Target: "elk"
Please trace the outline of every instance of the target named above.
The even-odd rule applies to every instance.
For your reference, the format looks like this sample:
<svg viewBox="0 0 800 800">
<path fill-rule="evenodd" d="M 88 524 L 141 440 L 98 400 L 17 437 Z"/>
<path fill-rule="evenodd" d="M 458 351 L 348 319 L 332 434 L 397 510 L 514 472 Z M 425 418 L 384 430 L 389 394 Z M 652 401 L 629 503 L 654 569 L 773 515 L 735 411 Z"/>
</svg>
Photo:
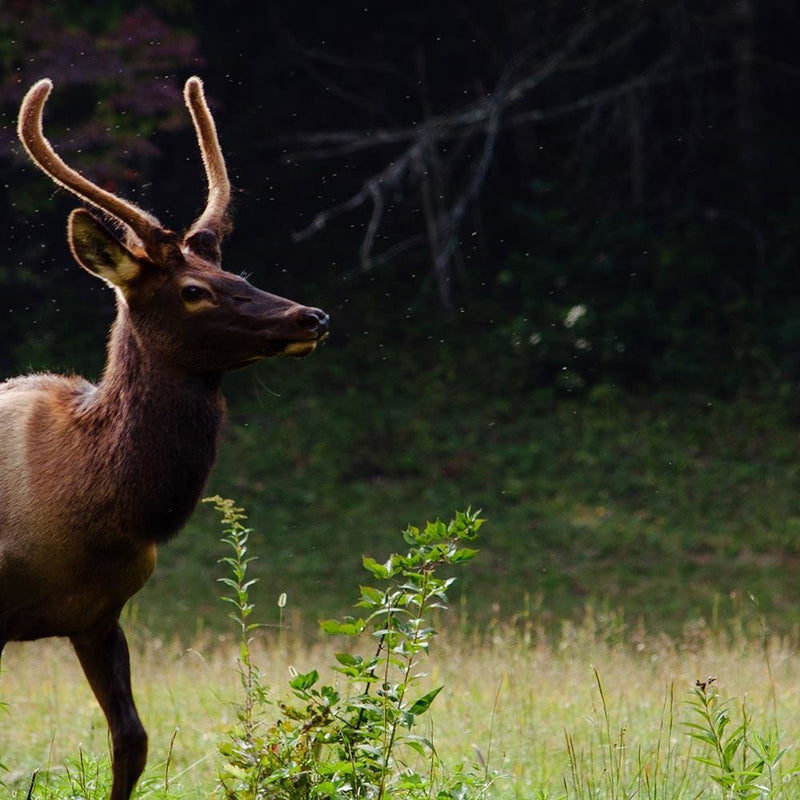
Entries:
<svg viewBox="0 0 800 800">
<path fill-rule="evenodd" d="M 185 83 L 184 96 L 196 133 L 208 183 L 206 208 L 183 236 L 163 227 L 151 214 L 88 180 L 58 157 L 42 130 L 43 109 L 53 85 L 42 78 L 26 93 L 20 108 L 18 133 L 30 157 L 53 181 L 103 213 L 125 234 L 121 239 L 85 208 L 74 209 L 68 218 L 68 243 L 79 265 L 111 286 L 116 293 L 116 317 L 108 340 L 106 364 L 99 383 L 53 374 L 30 374 L 0 383 L 0 655 L 6 642 L 68 636 L 109 725 L 114 772 L 110 800 L 128 800 L 146 762 L 147 738 L 132 697 L 128 646 L 118 620 L 125 602 L 145 584 L 155 568 L 157 546 L 177 534 L 197 503 L 215 457 L 224 404 L 220 386 L 223 373 L 271 356 L 305 356 L 328 334 L 328 316 L 323 312 L 262 291 L 221 267 L 220 243 L 229 230 L 230 183 L 201 80 L 194 76 Z"/>
</svg>

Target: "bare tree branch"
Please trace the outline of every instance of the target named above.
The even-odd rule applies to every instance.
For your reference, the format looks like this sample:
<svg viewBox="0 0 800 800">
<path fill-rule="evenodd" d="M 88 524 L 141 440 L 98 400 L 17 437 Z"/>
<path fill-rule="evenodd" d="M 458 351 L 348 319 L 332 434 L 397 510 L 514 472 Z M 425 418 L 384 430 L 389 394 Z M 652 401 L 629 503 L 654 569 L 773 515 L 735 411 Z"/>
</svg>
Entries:
<svg viewBox="0 0 800 800">
<path fill-rule="evenodd" d="M 371 212 L 360 251 L 363 268 L 370 268 L 377 262 L 373 251 L 388 199 L 409 184 L 417 184 L 426 226 L 432 269 L 444 308 L 453 309 L 450 264 L 459 247 L 459 235 L 467 210 L 477 202 L 494 160 L 501 131 L 573 114 L 591 112 L 610 103 L 624 100 L 628 104 L 632 92 L 641 92 L 660 82 L 686 77 L 686 69 L 669 69 L 677 55 L 670 51 L 651 61 L 640 72 L 606 88 L 559 103 L 530 108 L 530 96 L 560 75 L 597 72 L 599 67 L 639 42 L 647 29 L 647 20 L 639 18 L 608 41 L 608 26 L 617 24 L 620 11 L 630 6 L 624 1 L 596 12 L 593 6 L 566 36 L 560 47 L 549 49 L 546 43 L 535 41 L 509 60 L 493 91 L 449 113 L 431 114 L 423 72 L 417 82 L 423 86 L 422 106 L 426 117 L 418 124 L 395 128 L 379 128 L 367 131 L 343 130 L 306 135 L 300 138 L 302 148 L 286 157 L 288 161 L 340 158 L 357 154 L 373 154 L 381 148 L 388 150 L 386 165 L 364 181 L 360 189 L 346 200 L 316 214 L 311 223 L 293 236 L 296 241 L 307 239 L 341 215 L 370 204 Z M 430 176 L 448 174 L 448 186 L 441 179 L 434 188 Z M 454 151 L 446 152 L 453 143 L 458 144 Z M 476 141 L 480 142 L 478 154 L 474 151 Z"/>
</svg>

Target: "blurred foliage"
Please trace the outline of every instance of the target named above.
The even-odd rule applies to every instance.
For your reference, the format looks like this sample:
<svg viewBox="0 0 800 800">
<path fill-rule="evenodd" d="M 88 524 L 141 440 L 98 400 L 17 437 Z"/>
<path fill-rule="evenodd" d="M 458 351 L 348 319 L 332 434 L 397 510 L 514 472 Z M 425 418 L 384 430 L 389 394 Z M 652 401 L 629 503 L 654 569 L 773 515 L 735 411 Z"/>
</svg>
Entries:
<svg viewBox="0 0 800 800">
<path fill-rule="evenodd" d="M 566 209 L 535 202 L 514 212 L 518 222 L 517 251 L 511 254 L 496 278 L 499 294 L 513 311 L 505 326 L 510 343 L 527 360 L 531 387 L 552 386 L 564 392 L 586 391 L 598 383 L 640 389 L 649 387 L 678 388 L 726 395 L 797 378 L 793 354 L 800 346 L 795 313 L 796 300 L 786 289 L 797 284 L 796 267 L 787 261 L 765 263 L 756 271 L 741 263 L 741 253 L 753 254 L 759 245 L 748 228 L 696 214 L 676 215 L 657 229 L 649 220 L 608 215 L 587 222 Z M 788 254 L 796 248 L 794 230 L 787 223 L 769 245 L 776 251 Z"/>
<path fill-rule="evenodd" d="M 52 77 L 59 87 L 48 105 L 47 135 L 64 157 L 109 191 L 123 191 L 144 181 L 136 169 L 161 153 L 151 138 L 155 130 L 176 129 L 188 124 L 175 71 L 196 69 L 202 64 L 195 35 L 167 24 L 157 15 L 157 7 L 120 2 L 98 7 L 82 3 L 8 2 L 0 12 L 0 107 L 5 119 L 13 120 L 23 94 L 39 77 Z M 14 126 L 3 126 L 0 141 L 3 152 L 16 152 L 23 164 L 29 163 L 16 140 Z M 24 214 L 32 214 L 41 208 L 43 198 L 15 192 L 16 207 Z"/>
<path fill-rule="evenodd" d="M 374 549 L 375 532 L 472 501 L 493 520 L 485 567 L 473 584 L 481 618 L 522 609 L 531 597 L 548 622 L 588 598 L 607 597 L 673 623 L 744 586 L 772 604 L 788 628 L 797 621 L 796 385 L 800 379 L 800 195 L 795 103 L 800 89 L 800 6 L 765 0 L 749 23 L 734 18 L 747 3 L 646 4 L 622 0 L 569 69 L 541 80 L 504 119 L 481 193 L 465 213 L 453 262 L 454 315 L 442 310 L 428 251 L 399 245 L 424 237 L 425 218 L 413 180 L 389 195 L 377 242 L 384 256 L 366 270 L 358 261 L 370 211 L 339 216 L 306 242 L 292 239 L 319 211 L 342 203 L 397 155 L 388 147 L 330 157 L 293 157 L 307 133 L 410 131 L 434 114 L 454 115 L 485 98 L 519 63 L 548 64 L 577 25 L 604 5 L 572 1 L 540 8 L 529 3 L 409 3 L 344 15 L 339 4 L 175 1 L 103 4 L 10 1 L 0 7 L 0 92 L 3 247 L 0 254 L 0 374 L 46 368 L 99 375 L 114 296 L 71 262 L 63 222 L 75 201 L 26 164 L 13 135 L 17 103 L 33 80 L 49 73 L 57 82 L 45 121 L 47 133 L 68 161 L 179 229 L 203 207 L 203 174 L 179 88 L 189 73 L 203 74 L 236 190 L 236 230 L 225 246 L 224 265 L 268 290 L 325 308 L 334 320 L 331 341 L 310 359 L 259 366 L 227 378 L 232 421 L 210 489 L 246 502 L 270 543 L 272 585 L 292 592 L 296 606 L 333 610 L 353 577 L 340 553 Z M 204 566 L 213 559 L 202 516 L 168 548 L 148 591 L 160 622 L 179 628 L 205 619 Z M 479 129 L 438 146 L 464 154 L 460 177 L 470 177 Z M 441 176 L 446 189 L 460 176 Z"/>
<path fill-rule="evenodd" d="M 364 338 L 366 346 L 402 340 L 411 353 L 431 337 L 459 347 L 464 312 L 471 320 L 470 346 L 491 355 L 499 340 L 519 353 L 523 386 L 572 393 L 610 382 L 627 387 L 696 388 L 728 394 L 757 385 L 792 383 L 800 377 L 797 270 L 800 203 L 796 177 L 800 164 L 791 102 L 800 88 L 800 67 L 793 34 L 800 30 L 800 10 L 774 0 L 762 4 L 703 2 L 663 6 L 623 0 L 613 6 L 570 2 L 536 10 L 520 0 L 504 4 L 408 3 L 378 12 L 359 6 L 343 25 L 340 7 L 300 1 L 257 7 L 239 0 L 211 6 L 190 0 L 116 1 L 105 4 L 9 0 L 0 9 L 0 162 L 6 192 L 0 198 L 6 245 L 1 251 L 0 375 L 36 368 L 99 370 L 103 355 L 87 343 L 100 341 L 111 316 L 110 296 L 72 265 L 63 237 L 63 218 L 75 202 L 29 166 L 13 136 L 16 108 L 25 89 L 42 74 L 57 80 L 45 121 L 48 135 L 70 163 L 179 228 L 202 208 L 203 176 L 179 87 L 190 72 L 203 73 L 237 191 L 237 231 L 226 246 L 226 267 L 273 291 L 327 308 L 341 342 Z M 441 312 L 416 174 L 387 194 L 371 269 L 357 263 L 370 214 L 368 207 L 333 219 L 320 234 L 300 243 L 291 237 L 318 212 L 342 203 L 400 153 L 387 146 L 298 157 L 305 134 L 363 131 L 368 136 L 412 130 L 435 114 L 445 122 L 527 73 L 537 76 L 505 113 L 480 195 L 467 202 L 450 269 L 456 320 Z M 437 143 L 442 193 L 452 193 L 474 174 L 482 132 L 480 127 Z M 588 25 L 592 34 L 574 51 L 568 45 Z"/>
<path fill-rule="evenodd" d="M 280 592 L 288 593 L 287 618 L 303 629 L 346 606 L 350 586 L 359 579 L 357 553 L 390 553 L 390 526 L 459 507 L 467 496 L 491 522 L 479 562 L 465 579 L 461 604 L 466 626 L 524 614 L 549 630 L 567 618 L 580 619 L 586 604 L 606 604 L 633 625 L 641 619 L 649 630 L 679 631 L 688 619 L 708 618 L 755 595 L 773 629 L 788 633 L 800 620 L 800 502 L 796 402 L 790 390 L 780 399 L 767 394 L 720 401 L 700 392 L 629 394 L 610 384 L 598 384 L 580 396 L 559 396 L 555 389 L 524 389 L 521 353 L 497 348 L 491 358 L 462 344 L 458 347 L 431 340 L 409 355 L 401 343 L 385 345 L 382 355 L 353 343 L 348 354 L 333 340 L 304 362 L 269 363 L 231 377 L 225 388 L 232 412 L 208 491 L 241 497 L 256 532 L 251 546 L 269 556 L 254 563 L 255 602 L 273 607 Z M 158 571 L 138 599 L 140 619 L 159 628 L 193 633 L 197 624 L 215 629 L 223 623 L 208 565 L 219 559 L 213 516 L 201 510 L 185 532 L 161 551 Z M 346 362 L 359 368 L 347 375 L 341 368 Z"/>
</svg>

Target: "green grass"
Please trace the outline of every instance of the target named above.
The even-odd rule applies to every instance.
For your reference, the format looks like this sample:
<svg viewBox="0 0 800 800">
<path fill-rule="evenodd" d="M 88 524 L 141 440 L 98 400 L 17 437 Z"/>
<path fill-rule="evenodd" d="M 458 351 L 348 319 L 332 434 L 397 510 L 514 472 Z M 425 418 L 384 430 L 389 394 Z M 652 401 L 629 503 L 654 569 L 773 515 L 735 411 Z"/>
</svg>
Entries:
<svg viewBox="0 0 800 800">
<path fill-rule="evenodd" d="M 227 391 L 233 409 L 209 492 L 233 497 L 247 507 L 259 552 L 257 601 L 277 619 L 276 599 L 283 591 L 289 596 L 286 612 L 295 624 L 313 628 L 317 617 L 340 612 L 358 575 L 359 553 L 389 553 L 395 532 L 410 521 L 447 515 L 470 504 L 490 520 L 479 562 L 462 583 L 466 612 L 475 625 L 530 612 L 553 630 L 564 619 L 579 619 L 587 602 L 612 609 L 629 621 L 676 635 L 687 620 L 736 613 L 742 600 L 754 594 L 773 628 L 787 633 L 800 623 L 800 497 L 798 490 L 800 437 L 789 403 L 770 398 L 719 401 L 697 396 L 625 396 L 606 386 L 579 400 L 523 388 L 525 363 L 508 354 L 487 364 L 484 357 L 433 343 L 426 352 L 374 348 L 369 356 L 325 349 L 306 361 L 264 365 L 258 371 L 235 376 Z M 159 570 L 137 600 L 137 613 L 152 629 L 194 635 L 199 627 L 220 627 L 213 568 L 220 551 L 212 512 L 200 509 L 185 532 L 161 550 Z"/>
<path fill-rule="evenodd" d="M 752 731 L 780 731 L 784 747 L 800 743 L 800 661 L 797 640 L 770 636 L 762 641 L 691 625 L 678 639 L 625 626 L 619 619 L 590 611 L 580 623 L 565 624 L 557 638 L 544 637 L 535 626 L 495 625 L 481 638 L 442 631 L 427 663 L 430 686 L 446 686 L 434 703 L 426 734 L 432 737 L 445 765 L 478 763 L 497 773 L 491 798 L 510 798 L 663 798 L 667 800 L 721 797 L 711 777 L 714 771 L 693 759 L 707 753 L 684 726 L 697 718 L 689 705 L 695 681 L 714 674 L 722 697 L 730 699 L 734 722 L 745 702 Z M 211 798 L 221 760 L 216 748 L 236 718 L 230 703 L 239 697 L 235 640 L 204 636 L 188 647 L 139 632 L 133 636 L 133 665 L 138 706 L 150 734 L 150 760 L 138 798 Z M 24 799 L 34 770 L 39 770 L 37 800 L 73 797 L 65 789 L 67 770 L 75 779 L 80 752 L 91 778 L 107 781 L 107 742 L 104 722 L 70 650 L 59 641 L 9 645 L 0 690 L 11 706 L 0 727 L 0 751 L 9 769 L 0 798 Z M 252 651 L 274 698 L 285 693 L 291 667 L 301 672 L 330 663 L 336 641 L 314 641 L 273 631 L 258 636 Z M 800 753 L 794 745 L 779 765 L 770 799 L 799 795 Z M 323 681 L 341 679 L 323 670 Z"/>
<path fill-rule="evenodd" d="M 374 347 L 368 355 L 327 349 L 302 362 L 283 362 L 231 377 L 231 418 L 208 492 L 234 497 L 249 514 L 257 620 L 268 626 L 254 644 L 265 679 L 279 694 L 292 667 L 302 672 L 331 662 L 332 645 L 315 635 L 316 619 L 347 614 L 362 578 L 361 553 L 381 557 L 396 549 L 400 528 L 472 505 L 490 520 L 481 533 L 480 556 L 461 577 L 430 664 L 430 686 L 446 686 L 436 702 L 431 734 L 446 763 L 483 763 L 498 773 L 494 796 L 501 798 L 641 798 L 671 800 L 720 796 L 710 768 L 692 759 L 700 747 L 683 728 L 694 681 L 713 674 L 734 715 L 745 701 L 755 732 L 781 731 L 786 744 L 800 743 L 800 562 L 799 433 L 790 403 L 776 398 L 741 398 L 724 402 L 699 396 L 627 397 L 606 386 L 579 400 L 525 388 L 525 365 L 509 354 L 487 362 L 478 354 L 434 343 L 425 351 Z M 157 574 L 126 610 L 124 623 L 132 638 L 137 701 L 151 736 L 151 755 L 140 798 L 209 797 L 219 763 L 217 746 L 235 720 L 237 646 L 229 637 L 218 579 L 223 548 L 214 512 L 201 506 L 185 532 L 161 549 Z M 9 767 L 0 797 L 25 798 L 35 769 L 40 800 L 93 794 L 74 787 L 75 775 L 106 776 L 106 726 L 69 649 L 53 641 L 9 646 L 4 654 L 0 706 L 0 762 Z M 793 747 L 779 766 L 786 792 L 771 791 L 770 798 L 799 796 L 800 757 Z M 289 598 L 285 609 L 276 606 L 282 592 Z"/>
<path fill-rule="evenodd" d="M 787 799 L 797 796 L 800 757 L 794 744 L 800 740 L 800 640 L 770 631 L 768 616 L 754 601 L 737 596 L 713 605 L 711 616 L 688 618 L 674 636 L 645 626 L 642 615 L 625 616 L 607 604 L 585 601 L 557 622 L 536 602 L 523 603 L 514 614 L 471 615 L 484 598 L 466 593 L 459 607 L 434 621 L 439 634 L 422 669 L 419 695 L 444 686 L 423 726 L 446 767 L 475 768 L 492 779 L 490 798 L 572 800 L 688 800 L 701 797 Z M 242 699 L 237 637 L 208 625 L 194 634 L 160 635 L 144 625 L 134 606 L 123 622 L 131 634 L 135 691 L 140 712 L 151 735 L 150 762 L 136 797 L 165 799 L 218 797 L 219 744 L 228 740 Z M 104 721 L 73 656 L 64 642 L 52 641 L 8 645 L 0 678 L 0 697 L 9 704 L 0 727 L 0 750 L 4 767 L 0 797 L 23 800 L 34 785 L 33 800 L 104 798 L 108 789 L 107 734 Z M 335 686 L 344 679 L 328 668 L 342 643 L 312 635 L 303 617 L 284 626 L 257 630 L 249 652 L 273 703 L 287 696 L 289 677 L 320 669 L 323 681 Z M 707 725 L 699 728 L 697 681 L 708 681 L 711 676 L 731 725 L 714 716 L 714 732 L 726 757 L 719 768 Z M 786 752 L 774 765 L 759 767 L 757 745 L 773 753 Z M 204 577 L 215 581 L 229 569 L 217 563 Z M 253 622 L 270 617 L 270 606 L 257 606 Z M 717 781 L 746 788 L 734 794 L 722 792 Z M 255 533 L 248 543 L 248 556 L 261 554 Z M 225 610 L 215 584 L 214 601 L 222 614 Z M 351 601 L 357 580 L 347 588 Z M 388 546 L 397 549 L 396 531 Z M 266 709 L 279 717 L 278 705 Z"/>
</svg>

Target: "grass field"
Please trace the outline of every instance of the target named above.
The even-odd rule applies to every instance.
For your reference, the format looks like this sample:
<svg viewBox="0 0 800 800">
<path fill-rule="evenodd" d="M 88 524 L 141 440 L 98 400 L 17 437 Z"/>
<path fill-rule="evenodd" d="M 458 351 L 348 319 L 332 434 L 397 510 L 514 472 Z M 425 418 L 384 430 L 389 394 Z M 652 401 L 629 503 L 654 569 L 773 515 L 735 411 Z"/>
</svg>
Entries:
<svg viewBox="0 0 800 800">
<path fill-rule="evenodd" d="M 579 620 L 586 602 L 615 610 L 628 621 L 677 636 L 687 621 L 730 612 L 749 594 L 756 596 L 773 629 L 789 634 L 800 622 L 800 436 L 791 402 L 776 397 L 722 401 L 696 396 L 625 397 L 604 386 L 580 400 L 509 388 L 514 369 L 498 370 L 504 393 L 489 391 L 467 364 L 431 369 L 385 388 L 369 363 L 357 386 L 349 386 L 320 359 L 254 393 L 245 376 L 228 393 L 237 399 L 208 492 L 234 498 L 248 510 L 260 559 L 258 601 L 267 616 L 281 592 L 288 594 L 288 607 L 312 629 L 317 617 L 341 613 L 360 578 L 360 554 L 386 555 L 407 523 L 448 516 L 456 509 L 480 508 L 489 521 L 481 539 L 481 555 L 458 585 L 470 619 L 480 625 L 529 611 L 555 630 L 563 619 Z M 200 509 L 184 533 L 161 550 L 158 573 L 137 599 L 138 615 L 152 629 L 194 636 L 198 627 L 219 627 L 215 562 L 221 552 L 212 511 Z M 309 398 L 300 387 L 306 381 L 324 391 Z M 249 378 L 266 381 L 267 372 Z"/>
<path fill-rule="evenodd" d="M 400 529 L 471 506 L 487 517 L 477 558 L 460 576 L 430 660 L 430 684 L 446 686 L 433 705 L 431 734 L 445 762 L 475 764 L 495 775 L 491 798 L 722 798 L 711 768 L 691 758 L 702 751 L 684 727 L 695 681 L 713 675 L 735 721 L 746 703 L 751 732 L 781 732 L 789 749 L 763 797 L 800 798 L 800 618 L 800 460 L 800 431 L 787 398 L 747 398 L 722 402 L 699 396 L 633 398 L 603 386 L 579 400 L 521 388 L 512 363 L 487 370 L 464 355 L 420 356 L 424 369 L 408 354 L 383 352 L 401 377 L 384 386 L 378 366 L 366 361 L 356 383 L 322 359 L 282 367 L 280 383 L 261 372 L 234 377 L 227 393 L 235 402 L 209 492 L 234 497 L 249 512 L 258 621 L 268 625 L 254 647 L 275 699 L 284 693 L 290 664 L 301 671 L 330 664 L 335 646 L 315 633 L 317 618 L 348 614 L 362 580 L 361 554 L 382 558 L 398 546 Z M 162 548 L 155 577 L 125 610 L 125 625 L 132 643 L 137 702 L 151 737 L 149 766 L 138 797 L 211 797 L 220 761 L 217 748 L 236 718 L 231 705 L 239 691 L 235 654 L 217 579 L 222 574 L 219 520 L 203 506 L 180 536 Z M 9 713 L 0 712 L 1 798 L 25 799 L 35 771 L 37 800 L 101 797 L 107 771 L 106 725 L 65 643 L 49 641 L 6 647 L 0 691 Z M 289 597 L 284 610 L 276 606 L 282 592 Z"/>
<path fill-rule="evenodd" d="M 534 628 L 496 626 L 480 641 L 445 632 L 434 647 L 428 666 L 430 684 L 446 686 L 433 707 L 429 731 L 446 763 L 467 762 L 496 773 L 490 798 L 661 798 L 722 797 L 710 776 L 715 772 L 692 759 L 704 750 L 689 738 L 683 723 L 695 718 L 687 704 L 695 680 L 715 676 L 722 696 L 730 699 L 732 721 L 739 719 L 743 702 L 751 716 L 750 734 L 780 731 L 785 746 L 792 746 L 774 774 L 768 797 L 800 797 L 800 709 L 800 664 L 796 642 L 775 637 L 760 640 L 695 626 L 676 639 L 625 627 L 618 619 L 588 613 L 580 625 L 566 624 L 553 642 Z M 238 696 L 235 645 L 208 635 L 187 647 L 175 641 L 163 641 L 139 631 L 132 636 L 137 700 L 151 737 L 150 762 L 138 797 L 199 798 L 212 796 L 220 760 L 217 747 L 235 718 L 229 703 Z M 105 781 L 107 744 L 104 722 L 67 646 L 53 641 L 8 647 L 0 689 L 10 706 L 0 729 L 0 751 L 7 768 L 3 797 L 25 798 L 34 771 L 40 770 L 35 797 L 102 797 L 91 788 L 98 768 Z M 331 662 L 332 641 L 313 642 L 273 631 L 257 641 L 255 652 L 275 695 L 284 694 L 290 664 L 301 671 Z M 81 752 L 89 779 L 87 793 L 64 791 L 65 768 L 76 778 Z M 58 786 L 58 794 L 49 794 L 47 785 Z"/>
</svg>

